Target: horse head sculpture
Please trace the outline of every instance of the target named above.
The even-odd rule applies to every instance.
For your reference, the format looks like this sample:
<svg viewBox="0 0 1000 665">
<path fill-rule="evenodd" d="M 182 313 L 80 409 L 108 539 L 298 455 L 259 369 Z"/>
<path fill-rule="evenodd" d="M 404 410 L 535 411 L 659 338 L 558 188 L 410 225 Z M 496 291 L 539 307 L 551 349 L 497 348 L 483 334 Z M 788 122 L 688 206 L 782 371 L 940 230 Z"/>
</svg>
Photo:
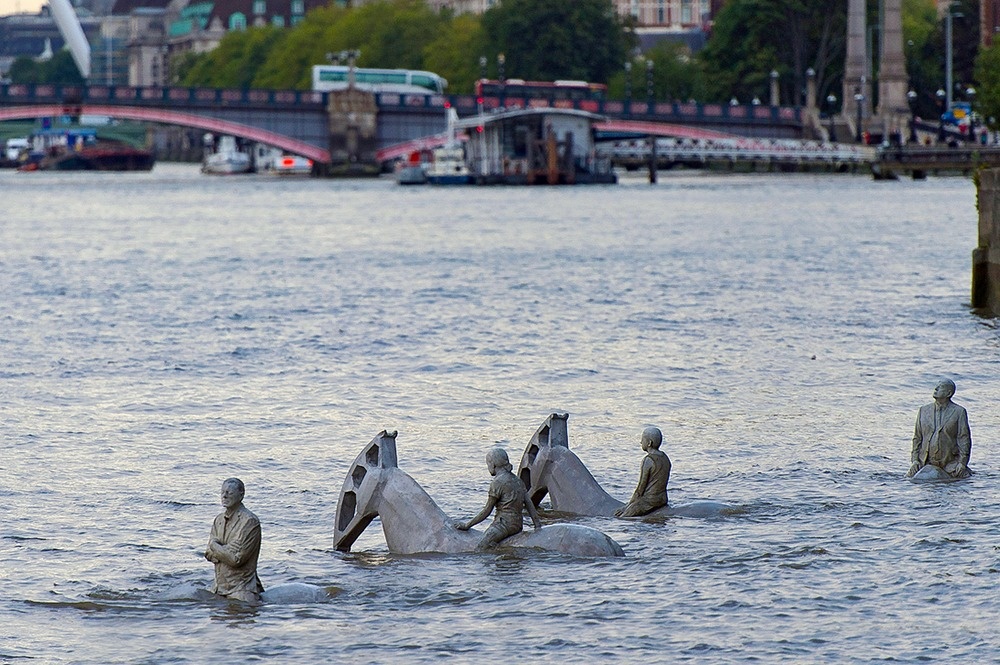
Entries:
<svg viewBox="0 0 1000 665">
<path fill-rule="evenodd" d="M 454 523 L 415 480 L 397 467 L 396 432 L 381 431 L 361 452 L 352 463 L 342 486 L 335 519 L 334 546 L 338 550 L 347 552 L 376 516 L 380 518 L 388 550 L 395 554 L 411 554 L 432 552 L 455 553 L 474 551 L 484 533 L 473 529 L 463 531 L 456 528 Z M 524 531 L 501 541 L 502 546 L 542 549 L 580 556 L 625 556 L 620 545 L 604 533 L 585 526 L 570 524 L 552 524 L 535 531 Z"/>
<path fill-rule="evenodd" d="M 527 445 L 518 466 L 518 475 L 526 486 L 529 499 L 537 506 L 548 494 L 553 510 L 562 512 L 591 516 L 613 516 L 616 510 L 624 504 L 607 493 L 576 454 L 569 449 L 567 425 L 568 414 L 551 413 L 539 427 Z M 665 506 L 653 512 L 653 516 L 673 515 L 691 517 L 712 517 L 739 512 L 737 508 L 724 503 L 712 501 L 699 501 L 675 506 Z"/>
</svg>

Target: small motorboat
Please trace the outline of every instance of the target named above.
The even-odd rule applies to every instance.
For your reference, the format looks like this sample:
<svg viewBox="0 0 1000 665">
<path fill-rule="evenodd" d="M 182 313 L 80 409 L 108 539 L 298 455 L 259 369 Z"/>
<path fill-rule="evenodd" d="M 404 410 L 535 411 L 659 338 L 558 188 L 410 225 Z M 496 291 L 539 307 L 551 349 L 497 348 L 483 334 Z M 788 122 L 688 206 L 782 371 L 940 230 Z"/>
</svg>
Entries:
<svg viewBox="0 0 1000 665">
<path fill-rule="evenodd" d="M 253 165 L 251 155 L 242 149 L 234 136 L 225 135 L 217 138 L 210 134 L 206 134 L 203 139 L 203 145 L 205 149 L 205 155 L 203 159 L 202 172 L 207 174 L 224 175 L 247 173 L 253 171 Z"/>
</svg>

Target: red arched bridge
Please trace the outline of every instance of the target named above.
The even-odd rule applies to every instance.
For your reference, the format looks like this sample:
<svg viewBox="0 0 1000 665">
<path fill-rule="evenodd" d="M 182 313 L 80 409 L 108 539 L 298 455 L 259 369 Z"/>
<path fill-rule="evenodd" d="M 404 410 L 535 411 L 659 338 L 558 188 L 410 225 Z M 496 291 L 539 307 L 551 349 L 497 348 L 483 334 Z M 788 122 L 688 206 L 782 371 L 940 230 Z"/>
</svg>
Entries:
<svg viewBox="0 0 1000 665">
<path fill-rule="evenodd" d="M 242 90 L 174 87 L 78 86 L 2 84 L 0 88 L 0 121 L 49 117 L 89 115 L 178 126 L 220 134 L 227 134 L 273 146 L 327 165 L 344 151 L 337 149 L 344 144 L 343 125 L 332 113 L 329 93 L 281 90 Z M 674 137 L 742 134 L 797 138 L 803 133 L 801 109 L 787 107 L 739 106 L 668 102 L 521 99 L 486 97 L 382 93 L 375 95 L 377 118 L 374 141 L 379 157 L 404 155 L 418 139 L 422 148 L 442 140 L 446 122 L 445 108 L 452 106 L 461 117 L 506 106 L 546 106 L 578 108 L 609 117 L 606 131 L 614 133 L 617 121 L 631 126 L 617 126 L 622 132 Z"/>
</svg>

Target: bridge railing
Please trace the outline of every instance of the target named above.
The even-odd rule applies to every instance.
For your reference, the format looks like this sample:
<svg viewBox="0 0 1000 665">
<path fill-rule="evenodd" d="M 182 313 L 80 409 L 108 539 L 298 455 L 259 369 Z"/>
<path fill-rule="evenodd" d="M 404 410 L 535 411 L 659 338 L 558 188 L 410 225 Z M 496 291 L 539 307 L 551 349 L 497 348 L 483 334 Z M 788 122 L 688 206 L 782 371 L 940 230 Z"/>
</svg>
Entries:
<svg viewBox="0 0 1000 665">
<path fill-rule="evenodd" d="M 158 106 L 173 104 L 188 106 L 234 106 L 255 107 L 271 105 L 297 105 L 326 106 L 326 93 L 290 90 L 222 89 L 186 87 L 141 87 L 119 86 L 67 86 L 47 84 L 2 84 L 0 88 L 0 104 L 64 103 L 119 104 Z"/>
<path fill-rule="evenodd" d="M 782 163 L 870 163 L 875 157 L 875 151 L 869 147 L 825 142 L 775 139 L 711 139 L 703 140 L 661 138 L 656 140 L 658 160 L 704 162 L 721 160 L 732 161 L 766 161 Z M 647 161 L 650 156 L 650 144 L 644 140 L 632 140 L 617 143 L 608 150 L 615 160 Z"/>
<path fill-rule="evenodd" d="M 690 123 L 737 123 L 746 125 L 751 123 L 798 125 L 802 123 L 802 109 L 795 107 L 752 105 L 709 104 L 695 102 L 663 101 L 532 99 L 509 96 L 505 97 L 482 97 L 482 109 L 487 112 L 501 108 L 565 108 L 581 110 L 617 118 L 652 119 Z M 474 115 L 479 109 L 479 98 L 471 95 L 454 95 L 448 98 L 460 116 Z"/>
</svg>

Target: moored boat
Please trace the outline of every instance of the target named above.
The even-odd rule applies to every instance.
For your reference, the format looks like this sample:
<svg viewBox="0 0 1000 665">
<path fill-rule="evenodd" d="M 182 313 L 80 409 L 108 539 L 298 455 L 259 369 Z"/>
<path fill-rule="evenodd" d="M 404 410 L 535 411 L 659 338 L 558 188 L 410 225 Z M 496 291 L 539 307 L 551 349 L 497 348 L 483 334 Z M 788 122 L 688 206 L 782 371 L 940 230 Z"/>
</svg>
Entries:
<svg viewBox="0 0 1000 665">
<path fill-rule="evenodd" d="M 421 151 L 412 151 L 406 161 L 397 164 L 395 171 L 395 178 L 398 184 L 403 185 L 420 185 L 428 183 L 427 174 L 427 170 L 428 166 Z"/>
<path fill-rule="evenodd" d="M 599 154 L 596 148 L 593 125 L 604 117 L 589 112 L 572 109 L 547 107 L 506 110 L 487 115 L 471 116 L 456 123 L 457 128 L 467 130 L 469 138 L 466 145 L 467 159 L 475 184 L 611 184 L 617 182 L 610 158 Z"/>
<path fill-rule="evenodd" d="M 466 164 L 464 151 L 460 144 L 436 149 L 433 152 L 433 159 L 426 170 L 426 181 L 433 185 L 464 185 L 472 182 L 472 177 Z"/>
<path fill-rule="evenodd" d="M 248 173 L 253 170 L 253 165 L 251 155 L 240 147 L 235 137 L 226 135 L 217 138 L 210 134 L 206 134 L 203 139 L 203 145 L 205 149 L 205 153 L 201 171 L 206 174 L 225 175 Z"/>
<path fill-rule="evenodd" d="M 312 175 L 314 164 L 312 160 L 302 156 L 286 153 L 279 149 L 262 144 L 256 144 L 254 151 L 254 159 L 258 171 L 269 174 L 278 175 Z"/>
<path fill-rule="evenodd" d="M 31 147 L 21 153 L 19 171 L 54 170 L 150 171 L 156 162 L 152 151 L 136 147 L 123 142 L 98 139 L 95 130 L 86 127 L 68 130 L 45 130 L 37 132 L 29 138 Z"/>
</svg>

